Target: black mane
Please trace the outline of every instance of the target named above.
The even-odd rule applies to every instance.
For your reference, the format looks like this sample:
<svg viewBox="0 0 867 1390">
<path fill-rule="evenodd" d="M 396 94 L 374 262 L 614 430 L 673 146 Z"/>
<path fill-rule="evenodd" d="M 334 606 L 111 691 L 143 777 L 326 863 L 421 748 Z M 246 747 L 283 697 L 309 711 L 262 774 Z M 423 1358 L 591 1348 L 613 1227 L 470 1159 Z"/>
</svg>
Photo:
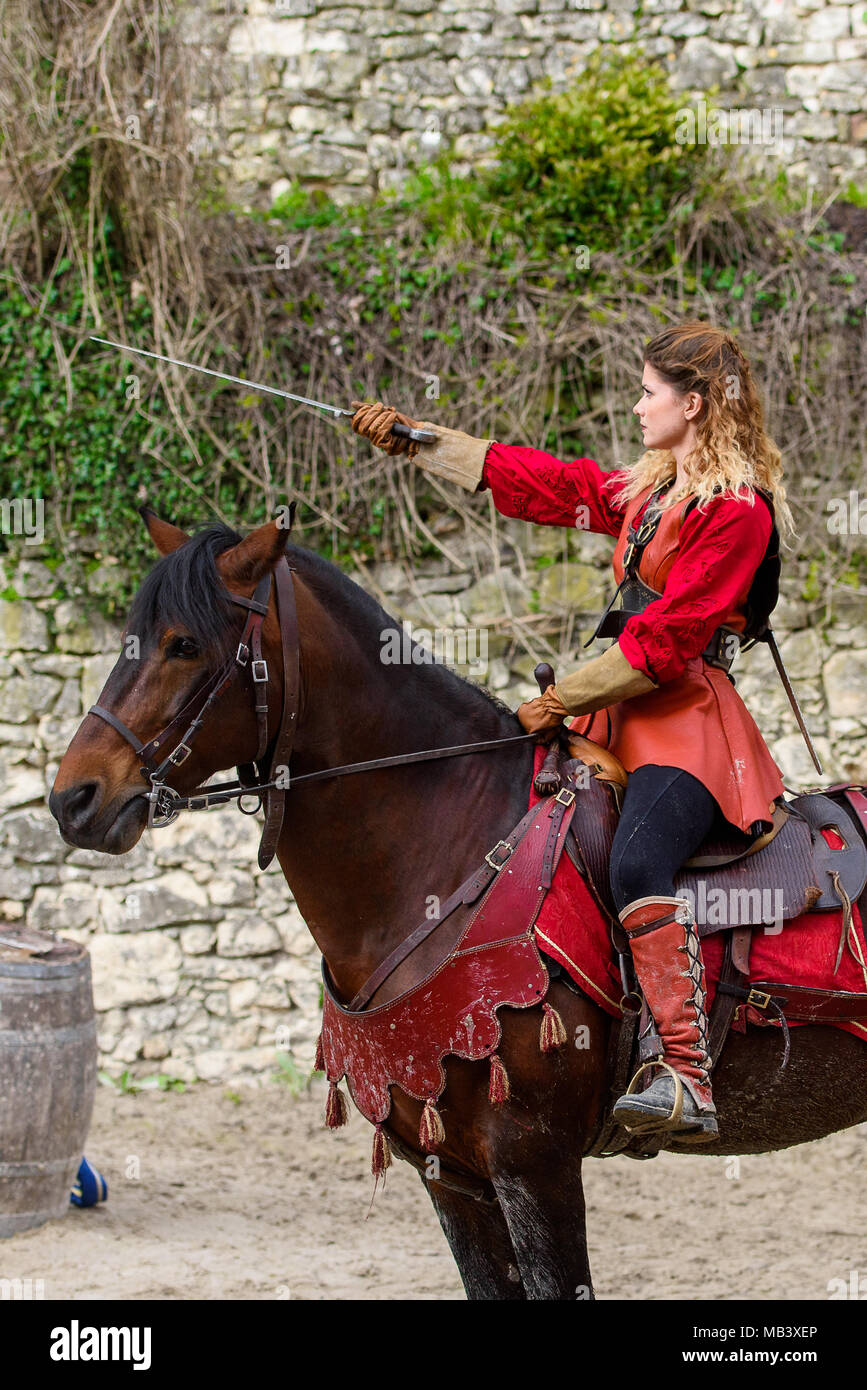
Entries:
<svg viewBox="0 0 867 1390">
<path fill-rule="evenodd" d="M 242 535 L 226 525 L 219 523 L 198 532 L 185 544 L 159 560 L 147 574 L 133 601 L 128 618 L 127 630 L 140 636 L 174 623 L 183 624 L 204 650 L 224 659 L 232 649 L 240 609 L 227 598 L 216 568 L 216 556 L 242 540 Z"/>
</svg>

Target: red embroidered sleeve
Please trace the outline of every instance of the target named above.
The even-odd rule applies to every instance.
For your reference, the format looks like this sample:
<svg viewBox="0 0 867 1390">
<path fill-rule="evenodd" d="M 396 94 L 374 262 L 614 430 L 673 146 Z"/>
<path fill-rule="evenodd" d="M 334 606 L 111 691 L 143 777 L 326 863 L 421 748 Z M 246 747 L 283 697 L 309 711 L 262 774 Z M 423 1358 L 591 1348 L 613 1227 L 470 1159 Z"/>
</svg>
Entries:
<svg viewBox="0 0 867 1390">
<path fill-rule="evenodd" d="M 543 451 L 529 447 L 507 445 L 495 442 L 488 447 L 480 488 L 490 487 L 496 508 L 505 515 L 544 525 L 569 527 L 616 536 L 620 533 L 624 508 L 614 503 L 613 496 L 624 484 L 626 476 L 622 471 L 605 473 L 593 459 L 582 458 L 566 463 Z"/>
<path fill-rule="evenodd" d="M 662 597 L 629 620 L 619 640 L 624 655 L 630 664 L 660 684 L 682 675 L 688 661 L 703 651 L 714 630 L 744 604 L 756 571 L 763 558 L 773 525 L 770 509 L 758 495 L 753 502 L 728 495 L 711 501 L 704 512 L 694 507 L 681 526 L 677 556 L 666 581 Z"/>
</svg>

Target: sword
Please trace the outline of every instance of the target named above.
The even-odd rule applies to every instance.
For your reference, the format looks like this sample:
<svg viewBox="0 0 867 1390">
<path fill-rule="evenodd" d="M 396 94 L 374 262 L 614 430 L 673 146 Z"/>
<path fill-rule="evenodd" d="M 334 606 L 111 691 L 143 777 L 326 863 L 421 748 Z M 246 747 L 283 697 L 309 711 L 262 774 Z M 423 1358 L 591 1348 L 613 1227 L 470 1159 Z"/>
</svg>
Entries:
<svg viewBox="0 0 867 1390">
<path fill-rule="evenodd" d="M 232 375 L 216 371 L 203 366 L 147 351 L 89 334 L 91 340 L 127 352 L 211 376 L 220 380 L 246 387 L 253 390 L 279 396 L 296 402 L 328 411 L 337 417 L 352 417 L 356 411 L 335 406 L 298 395 L 261 383 L 254 382 Z M 438 436 L 434 432 L 410 427 L 396 421 L 392 427 L 392 433 L 423 443 L 434 443 Z"/>
<path fill-rule="evenodd" d="M 767 629 L 760 640 L 767 642 L 778 673 L 817 772 L 823 776 L 823 770 L 805 723 L 803 715 L 786 671 L 772 629 Z"/>
</svg>

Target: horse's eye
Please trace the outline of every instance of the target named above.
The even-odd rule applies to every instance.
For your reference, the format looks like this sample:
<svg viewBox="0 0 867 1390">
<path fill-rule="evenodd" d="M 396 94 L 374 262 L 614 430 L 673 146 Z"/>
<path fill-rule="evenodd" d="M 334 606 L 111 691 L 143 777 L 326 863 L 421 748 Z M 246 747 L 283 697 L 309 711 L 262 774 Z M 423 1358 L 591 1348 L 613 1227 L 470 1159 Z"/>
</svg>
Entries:
<svg viewBox="0 0 867 1390">
<path fill-rule="evenodd" d="M 193 639 L 186 637 L 176 637 L 170 642 L 167 654 L 170 658 L 190 659 L 198 656 L 199 652 L 198 646 Z"/>
</svg>

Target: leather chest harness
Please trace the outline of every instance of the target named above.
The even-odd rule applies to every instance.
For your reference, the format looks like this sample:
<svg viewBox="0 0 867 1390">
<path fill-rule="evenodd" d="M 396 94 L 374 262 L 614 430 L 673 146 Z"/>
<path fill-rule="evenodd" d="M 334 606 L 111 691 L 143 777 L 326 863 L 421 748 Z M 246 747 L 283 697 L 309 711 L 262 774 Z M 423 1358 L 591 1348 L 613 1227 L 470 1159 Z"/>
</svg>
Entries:
<svg viewBox="0 0 867 1390">
<path fill-rule="evenodd" d="M 661 499 L 670 484 L 665 484 L 654 492 L 629 523 L 626 546 L 623 556 L 623 578 L 608 603 L 595 630 L 585 643 L 585 647 L 598 638 L 619 638 L 631 617 L 644 611 L 649 605 L 664 596 L 639 579 L 638 571 L 645 550 L 657 532 L 662 516 Z M 742 644 L 741 634 L 735 629 L 721 625 L 713 633 L 701 655 L 708 663 L 728 672 Z M 777 538 L 775 529 L 768 545 L 764 563 Z M 684 506 L 682 520 L 695 504 L 694 498 Z M 613 607 L 619 598 L 620 608 Z M 772 606 L 777 602 L 775 592 Z"/>
<path fill-rule="evenodd" d="M 755 574 L 746 602 L 747 621 L 743 633 L 721 624 L 712 634 L 701 656 L 707 663 L 724 671 L 734 685 L 730 669 L 739 651 L 748 649 L 759 642 L 767 644 L 782 684 L 815 767 L 821 775 L 823 771 L 783 662 L 770 623 L 770 616 L 778 601 L 780 568 L 778 529 L 774 523 L 763 558 Z M 657 532 L 662 517 L 661 498 L 671 485 L 667 482 L 654 491 L 630 522 L 623 557 L 623 578 L 615 591 L 585 647 L 597 638 L 619 638 L 630 619 L 663 596 L 639 579 L 638 571 L 644 551 Z M 699 503 L 692 497 L 683 508 L 681 520 Z M 761 493 L 773 515 L 772 500 L 768 494 Z M 619 598 L 621 607 L 614 606 Z"/>
</svg>

